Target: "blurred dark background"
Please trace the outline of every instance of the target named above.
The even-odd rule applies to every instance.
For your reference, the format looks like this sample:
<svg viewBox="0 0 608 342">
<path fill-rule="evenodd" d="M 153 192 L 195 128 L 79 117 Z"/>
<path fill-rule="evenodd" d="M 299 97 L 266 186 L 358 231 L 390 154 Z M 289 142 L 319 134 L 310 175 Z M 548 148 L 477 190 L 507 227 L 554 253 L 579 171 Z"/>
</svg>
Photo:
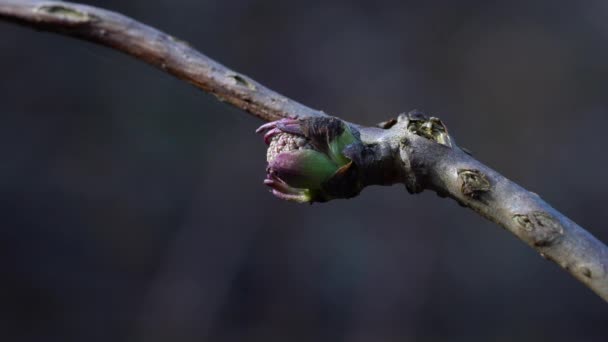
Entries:
<svg viewBox="0 0 608 342">
<path fill-rule="evenodd" d="M 308 206 L 279 201 L 264 188 L 265 146 L 254 130 L 261 122 L 160 71 L 114 51 L 72 39 L 0 22 L 0 270 L 0 341 L 504 341 L 608 341 L 608 305 L 582 285 L 502 229 L 452 202 L 427 193 L 411 197 L 402 186 L 367 188 L 358 198 Z M 119 11 L 190 42 L 211 57 L 300 102 L 358 123 L 373 124 L 415 107 L 442 118 L 460 144 L 472 150 L 478 158 L 543 198 L 608 243 L 606 130 L 608 126 L 608 3 L 604 1 L 306 1 L 302 2 L 239 0 L 213 1 L 175 0 L 85 1 Z"/>
</svg>

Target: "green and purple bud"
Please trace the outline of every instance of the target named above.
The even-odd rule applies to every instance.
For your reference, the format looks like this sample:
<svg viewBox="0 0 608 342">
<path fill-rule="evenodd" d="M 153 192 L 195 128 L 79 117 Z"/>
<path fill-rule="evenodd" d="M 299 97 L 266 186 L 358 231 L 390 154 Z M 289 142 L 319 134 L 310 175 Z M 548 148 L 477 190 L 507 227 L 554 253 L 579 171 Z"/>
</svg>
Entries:
<svg viewBox="0 0 608 342">
<path fill-rule="evenodd" d="M 304 203 L 323 202 L 336 198 L 345 198 L 354 196 L 359 193 L 357 165 L 345 153 L 346 149 L 352 150 L 362 145 L 357 130 L 341 120 L 331 117 L 317 117 L 304 119 L 283 119 L 265 124 L 255 132 L 264 134 L 264 141 L 268 144 L 267 159 L 268 163 L 266 179 L 264 183 L 271 188 L 272 193 L 279 198 Z"/>
</svg>

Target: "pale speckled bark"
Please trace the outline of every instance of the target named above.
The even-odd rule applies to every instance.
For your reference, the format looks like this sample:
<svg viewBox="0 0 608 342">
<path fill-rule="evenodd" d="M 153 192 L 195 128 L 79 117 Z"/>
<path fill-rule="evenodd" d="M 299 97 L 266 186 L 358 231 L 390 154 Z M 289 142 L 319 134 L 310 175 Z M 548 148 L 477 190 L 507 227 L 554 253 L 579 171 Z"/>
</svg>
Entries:
<svg viewBox="0 0 608 342">
<path fill-rule="evenodd" d="M 1 0 L 0 5 L 0 18 L 40 29 L 59 33 L 98 43 L 123 52 L 157 67 L 214 95 L 221 101 L 225 101 L 266 121 L 271 121 L 286 117 L 293 118 L 324 115 L 319 112 L 285 97 L 267 88 L 244 75 L 229 69 L 199 52 L 187 43 L 156 29 L 114 12 L 90 6 L 65 2 L 30 0 Z"/>
<path fill-rule="evenodd" d="M 377 143 L 393 146 L 392 150 L 399 150 L 403 167 L 403 181 L 411 192 L 419 192 L 427 189 L 435 191 L 440 195 L 453 198 L 462 205 L 471 209 L 508 230 L 537 251 L 545 258 L 554 262 L 590 288 L 608 302 L 608 248 L 587 231 L 549 205 L 536 194 L 526 190 L 480 162 L 454 144 L 450 147 L 438 143 L 432 139 L 415 134 L 408 128 L 409 122 L 408 115 L 401 115 L 397 124 L 383 132 L 373 129 L 373 134 L 367 134 L 367 143 Z M 394 160 L 393 155 L 384 155 L 385 159 Z"/>
<path fill-rule="evenodd" d="M 431 120 L 418 115 L 400 115 L 399 119 L 382 123 L 382 128 L 354 126 L 360 130 L 362 141 L 368 148 L 359 161 L 363 170 L 362 182 L 366 185 L 404 183 L 410 192 L 415 193 L 428 189 L 452 198 L 508 230 L 536 250 L 544 257 L 555 262 L 608 302 L 608 250 L 605 245 L 575 223 L 550 206 L 537 195 L 524 189 L 478 161 L 456 145 L 439 120 Z M 215 95 L 220 100 L 231 104 L 267 121 L 288 118 L 308 119 L 326 115 L 285 97 L 265 87 L 246 76 L 229 69 L 200 53 L 185 42 L 117 13 L 89 6 L 63 2 L 31 0 L 0 0 L 0 18 L 35 28 L 59 33 L 98 43 L 131 55 Z"/>
</svg>

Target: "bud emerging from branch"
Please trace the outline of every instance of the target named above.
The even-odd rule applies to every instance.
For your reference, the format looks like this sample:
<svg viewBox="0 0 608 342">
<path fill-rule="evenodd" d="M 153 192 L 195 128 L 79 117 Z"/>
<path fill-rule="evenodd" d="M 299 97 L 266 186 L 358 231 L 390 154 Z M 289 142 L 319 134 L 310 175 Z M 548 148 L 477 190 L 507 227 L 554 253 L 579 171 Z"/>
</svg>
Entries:
<svg viewBox="0 0 608 342">
<path fill-rule="evenodd" d="M 330 117 L 316 117 L 303 119 L 284 119 L 268 123 L 258 128 L 257 133 L 264 133 L 264 140 L 269 145 L 267 153 L 267 175 L 264 183 L 272 189 L 272 193 L 279 198 L 304 203 L 323 202 L 336 198 L 347 198 L 352 197 L 359 193 L 361 189 L 358 179 L 357 165 L 345 154 L 348 146 L 348 151 L 354 151 L 363 146 L 360 140 L 358 131 L 341 120 Z"/>
</svg>

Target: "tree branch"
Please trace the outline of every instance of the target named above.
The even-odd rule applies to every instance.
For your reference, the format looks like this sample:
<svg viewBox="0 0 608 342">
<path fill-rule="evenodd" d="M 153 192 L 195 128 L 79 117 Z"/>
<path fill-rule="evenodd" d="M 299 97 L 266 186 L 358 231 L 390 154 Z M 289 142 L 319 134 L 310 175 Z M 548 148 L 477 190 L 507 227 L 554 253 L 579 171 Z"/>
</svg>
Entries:
<svg viewBox="0 0 608 342">
<path fill-rule="evenodd" d="M 267 88 L 248 77 L 232 70 L 211 59 L 193 48 L 186 42 L 120 14 L 91 6 L 57 1 L 22 0 L 1 0 L 0 5 L 0 18 L 35 28 L 54 32 L 97 43 L 123 52 L 157 67 L 214 95 L 221 101 L 227 102 L 264 120 L 269 121 L 284 118 L 295 118 L 324 115 L 322 113 L 283 96 Z"/>
<path fill-rule="evenodd" d="M 291 200 L 319 201 L 356 196 L 366 185 L 403 183 L 412 194 L 428 189 L 452 198 L 508 230 L 536 250 L 544 257 L 555 262 L 608 302 L 608 250 L 606 246 L 582 228 L 546 203 L 539 196 L 524 189 L 478 161 L 456 145 L 443 123 L 435 118 L 429 118 L 417 112 L 403 114 L 376 127 L 362 127 L 337 119 L 331 119 L 323 113 L 293 101 L 214 61 L 178 39 L 117 13 L 89 6 L 63 2 L 30 0 L 0 0 L 0 18 L 35 28 L 55 32 L 104 45 L 131 55 L 215 95 L 221 101 L 227 102 L 264 120 L 295 119 L 264 126 L 261 131 L 265 132 L 272 151 L 276 152 L 280 141 L 284 156 L 301 158 L 301 154 L 285 148 L 285 142 L 289 142 L 296 152 L 310 148 L 322 158 L 326 158 L 337 170 L 328 177 L 320 179 L 318 183 L 302 182 L 302 178 L 292 178 L 301 188 L 295 188 L 278 175 L 286 166 L 293 167 L 293 163 L 278 163 L 269 156 L 269 177 L 266 184 L 272 187 L 275 194 Z M 339 154 L 331 148 L 340 145 Z M 344 132 L 352 132 L 345 138 Z"/>
</svg>

